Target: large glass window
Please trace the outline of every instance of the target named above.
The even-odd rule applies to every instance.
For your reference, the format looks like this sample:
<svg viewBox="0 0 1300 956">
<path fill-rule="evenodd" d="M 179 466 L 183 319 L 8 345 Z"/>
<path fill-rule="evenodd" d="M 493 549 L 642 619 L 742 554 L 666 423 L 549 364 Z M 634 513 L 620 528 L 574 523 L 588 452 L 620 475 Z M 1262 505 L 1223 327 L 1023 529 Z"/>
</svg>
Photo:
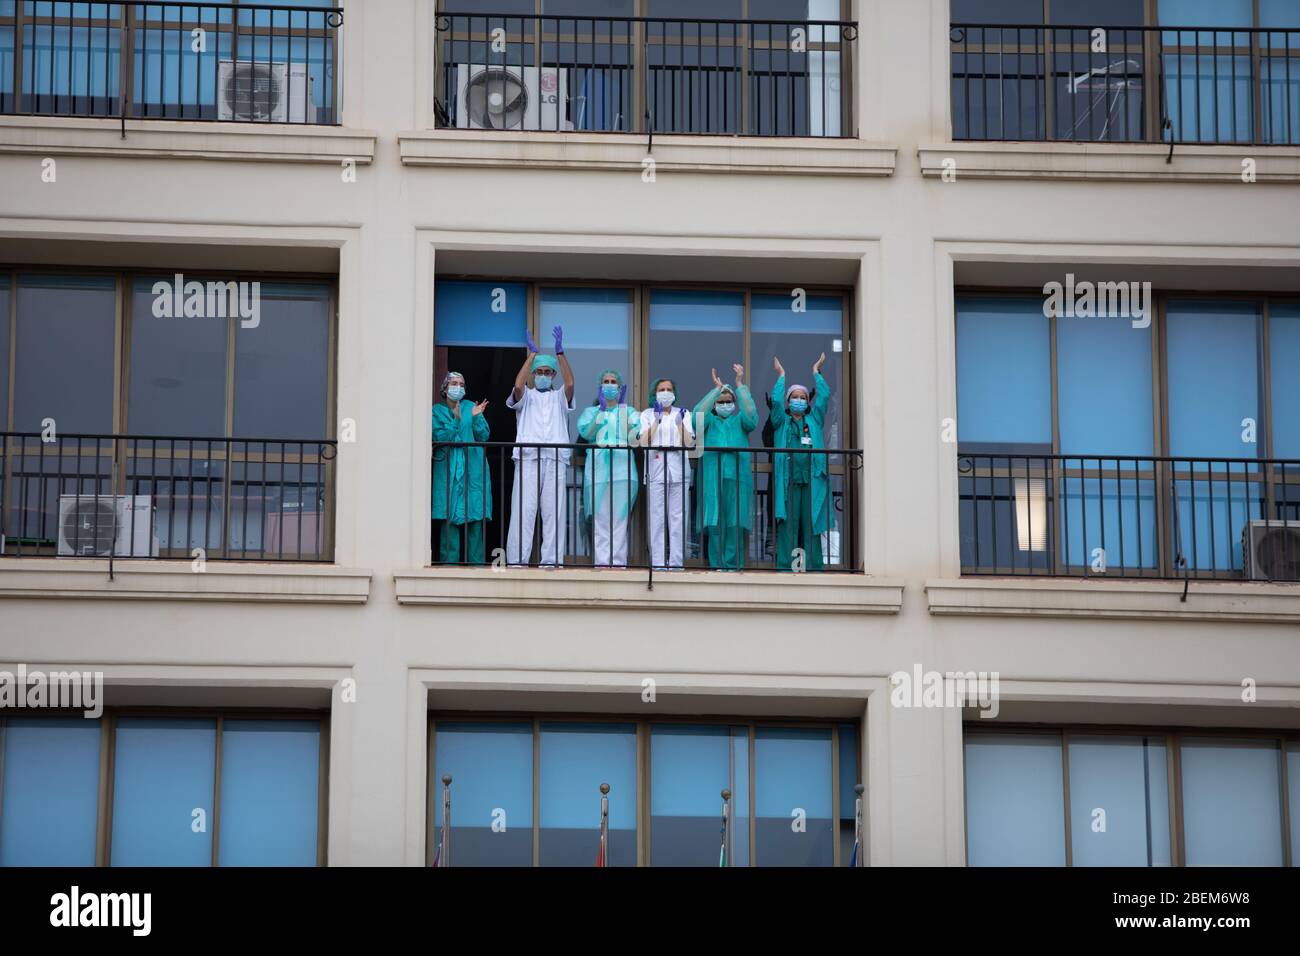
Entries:
<svg viewBox="0 0 1300 956">
<path fill-rule="evenodd" d="M 1041 301 L 1025 298 L 958 298 L 956 326 L 958 415 L 957 434 L 960 444 L 1024 446 L 1024 450 L 1050 450 L 1052 441 L 1051 400 L 1050 326 L 1043 314 Z"/>
<path fill-rule="evenodd" d="M 1072 861 L 1075 866 L 1167 866 L 1171 863 L 1167 758 L 1164 738 L 1071 735 L 1068 743 Z"/>
<path fill-rule="evenodd" d="M 81 867 L 94 865 L 96 854 L 97 814 L 100 769 L 101 725 L 99 719 L 71 718 L 0 718 L 0 866 L 54 866 Z"/>
<path fill-rule="evenodd" d="M 222 866 L 315 866 L 318 859 L 318 815 L 321 757 L 320 725 L 317 721 L 230 719 L 223 721 L 221 736 L 221 790 L 219 860 Z"/>
<path fill-rule="evenodd" d="M 328 386 L 330 315 L 330 295 L 326 287 L 281 283 L 261 283 L 261 315 L 258 324 L 240 321 L 235 336 L 233 434 L 241 438 L 312 438 L 326 434 L 329 426 Z"/>
<path fill-rule="evenodd" d="M 1064 817 L 1064 792 L 1060 737 L 1055 735 L 1023 734 L 990 735 L 967 733 L 965 741 L 967 841 L 967 863 L 973 866 L 1059 866 L 1065 864 Z"/>
<path fill-rule="evenodd" d="M 598 850 L 601 784 L 609 784 L 609 865 L 728 866 L 849 866 L 854 854 L 856 786 L 862 778 L 857 724 L 823 725 L 756 723 L 741 721 L 497 721 L 454 716 L 431 721 L 433 759 L 429 778 L 428 861 L 433 864 L 441 851 L 444 776 L 451 775 L 451 865 L 530 865 L 535 855 L 542 865 L 595 865 Z M 727 840 L 724 853 L 722 792 L 729 791 Z"/>
<path fill-rule="evenodd" d="M 565 354 L 572 368 L 575 380 L 575 402 L 578 410 L 570 414 L 572 425 L 583 408 L 597 402 L 597 381 L 604 368 L 614 368 L 626 381 L 631 382 L 632 290 L 626 289 L 541 287 L 539 300 L 539 344 L 549 352 L 553 346 L 551 331 L 557 324 L 564 328 Z M 637 407 L 640 403 L 629 387 L 628 404 Z"/>
<path fill-rule="evenodd" d="M 660 378 L 671 378 L 676 384 L 679 405 L 690 407 L 712 388 L 710 370 L 720 364 L 725 368 L 732 362 L 742 361 L 744 353 L 744 294 L 739 292 L 652 289 L 650 293 L 649 316 L 649 384 Z M 647 402 L 646 396 L 638 396 L 638 401 Z"/>
<path fill-rule="evenodd" d="M 1283 850 L 1279 771 L 1280 752 L 1276 742 L 1206 738 L 1184 739 L 1181 748 L 1183 815 L 1187 864 L 1220 866 L 1249 865 L 1280 866 L 1283 862 Z"/>
</svg>

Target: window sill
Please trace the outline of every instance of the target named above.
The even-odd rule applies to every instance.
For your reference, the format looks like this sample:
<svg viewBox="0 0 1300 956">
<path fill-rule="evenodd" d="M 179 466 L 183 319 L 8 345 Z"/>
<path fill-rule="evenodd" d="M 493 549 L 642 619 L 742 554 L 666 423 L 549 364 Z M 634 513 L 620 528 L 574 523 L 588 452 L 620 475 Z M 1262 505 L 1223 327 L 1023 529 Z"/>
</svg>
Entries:
<svg viewBox="0 0 1300 956">
<path fill-rule="evenodd" d="M 1243 159 L 1254 158 L 1256 182 L 1300 183 L 1300 148 L 1292 146 L 1212 146 L 1180 143 L 1175 146 L 1173 162 L 1167 164 L 1168 144 L 1019 142 L 955 142 L 918 148 L 922 176 L 939 179 L 945 173 L 944 160 L 954 159 L 957 182 L 964 178 L 1159 181 L 1242 182 Z"/>
<path fill-rule="evenodd" d="M 325 126 L 264 125 L 199 121 L 126 120 L 126 138 L 121 138 L 121 120 L 109 118 L 78 118 L 51 116 L 0 116 L 0 154 L 24 154 L 191 159 L 337 164 L 348 158 L 367 166 L 374 158 L 377 136 L 372 132 Z"/>
<path fill-rule="evenodd" d="M 1248 582 L 1191 581 L 1186 604 L 1181 601 L 1183 582 L 1173 581 L 1089 580 L 1043 578 L 964 578 L 956 580 L 931 580 L 925 583 L 930 614 L 1015 617 L 1086 618 L 1143 620 L 1300 623 L 1300 584 L 1275 584 Z"/>
<path fill-rule="evenodd" d="M 503 132 L 451 129 L 400 133 L 398 138 L 402 163 L 411 166 L 490 167 L 556 169 L 642 171 L 644 158 L 652 155 L 657 170 L 714 173 L 777 173 L 787 175 L 890 176 L 894 171 L 897 149 L 872 145 L 856 139 L 655 135 L 652 154 L 647 152 L 648 134 Z"/>
<path fill-rule="evenodd" d="M 653 590 L 647 589 L 648 571 L 577 568 L 547 570 L 438 567 L 398 572 L 394 576 L 397 600 L 403 605 L 560 607 L 565 608 L 611 606 L 665 610 L 715 610 L 835 613 L 898 614 L 902 607 L 903 582 L 848 574 L 787 574 L 767 571 L 737 572 L 687 571 L 655 573 Z"/>
<path fill-rule="evenodd" d="M 102 559 L 18 558 L 0 558 L 0 598 L 183 600 L 245 602 L 363 604 L 368 600 L 372 573 L 366 570 L 340 568 L 330 565 L 208 562 L 205 572 L 194 572 L 190 561 L 121 560 L 114 562 L 114 580 L 109 581 L 107 561 Z"/>
</svg>

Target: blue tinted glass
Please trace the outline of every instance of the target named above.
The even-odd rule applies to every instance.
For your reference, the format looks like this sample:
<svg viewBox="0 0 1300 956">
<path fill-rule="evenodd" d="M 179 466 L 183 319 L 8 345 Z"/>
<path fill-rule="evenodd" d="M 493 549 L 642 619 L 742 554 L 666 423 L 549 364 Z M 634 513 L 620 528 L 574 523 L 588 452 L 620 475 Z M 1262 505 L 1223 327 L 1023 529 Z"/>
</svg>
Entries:
<svg viewBox="0 0 1300 956">
<path fill-rule="evenodd" d="M 1260 138 L 1265 142 L 1275 144 L 1294 144 L 1300 142 L 1300 33 L 1292 31 L 1258 34 L 1260 47 L 1269 54 L 1260 58 L 1260 92 L 1262 127 Z M 1300 14 L 1292 18 L 1292 28 L 1300 21 Z"/>
<path fill-rule="evenodd" d="M 1076 866 L 1167 866 L 1171 864 L 1166 751 L 1162 740 L 1137 737 L 1071 736 L 1069 746 L 1072 864 Z"/>
<path fill-rule="evenodd" d="M 7 276 L 0 276 L 0 428 L 7 428 L 9 350 L 10 290 L 10 284 Z M 4 59 L 0 52 L 0 60 Z"/>
<path fill-rule="evenodd" d="M 1217 51 L 1212 53 L 1167 53 L 1162 56 L 1162 68 L 1165 78 L 1165 103 L 1175 139 L 1180 142 L 1247 142 L 1252 139 L 1254 90 L 1251 59 L 1248 53 L 1237 55 L 1232 50 L 1250 50 L 1250 34 L 1203 31 L 1163 31 L 1165 46 Z M 1164 131 L 1163 138 L 1168 141 L 1169 131 Z"/>
<path fill-rule="evenodd" d="M 842 866 L 851 866 L 855 837 L 856 784 L 862 783 L 858 750 L 858 724 L 839 724 L 838 732 L 839 814 L 839 835 Z M 863 813 L 864 832 L 863 836 L 865 845 L 866 808 L 864 791 L 862 798 L 864 802 Z M 866 854 L 866 845 L 859 848 L 859 853 Z"/>
<path fill-rule="evenodd" d="M 649 373 L 652 381 L 661 377 L 671 378 L 676 386 L 678 406 L 690 408 L 711 386 L 710 370 L 714 367 L 728 368 L 731 363 L 743 361 L 744 296 L 740 293 L 659 289 L 650 291 Z M 645 401 L 647 396 L 639 395 L 637 401 Z"/>
<path fill-rule="evenodd" d="M 733 836 L 740 829 L 748 830 L 748 816 L 738 812 L 736 796 L 741 788 L 748 789 L 748 779 L 734 776 L 731 759 L 734 743 L 730 729 L 725 726 L 658 725 L 651 728 L 651 861 L 658 866 L 718 866 L 721 846 L 722 812 L 721 790 L 729 790 L 733 796 L 730 807 Z M 733 849 L 730 864 L 738 866 Z"/>
<path fill-rule="evenodd" d="M 1158 0 L 1158 17 L 1160 25 L 1181 26 L 1237 26 L 1248 27 L 1252 25 L 1252 0 Z"/>
<path fill-rule="evenodd" d="M 216 737 L 214 720 L 169 718 L 122 718 L 117 721 L 114 758 L 111 856 L 113 866 L 206 866 L 211 865 Z"/>
<path fill-rule="evenodd" d="M 1064 816 L 1061 745 L 1059 737 L 1043 735 L 967 734 L 965 742 L 966 790 L 967 865 L 975 866 L 1061 866 L 1065 865 Z"/>
<path fill-rule="evenodd" d="M 751 866 L 750 835 L 750 788 L 751 784 L 750 761 L 750 740 L 748 727 L 733 727 L 731 750 L 733 765 L 733 777 L 735 784 L 732 801 L 735 821 L 743 821 L 744 825 L 733 825 L 732 832 L 731 863 L 735 866 Z"/>
<path fill-rule="evenodd" d="M 598 786 L 609 783 L 609 854 L 607 862 L 610 866 L 635 866 L 637 858 L 636 841 L 637 791 L 635 726 L 630 724 L 589 724 L 543 723 L 540 746 L 540 862 L 545 865 L 590 866 L 596 863 L 599 847 L 601 793 Z"/>
<path fill-rule="evenodd" d="M 1280 866 L 1283 862 L 1281 811 L 1279 796 L 1279 748 L 1274 741 L 1229 740 L 1214 738 L 1185 738 L 1180 751 L 1182 775 L 1183 818 L 1186 862 L 1189 866 L 1207 865 L 1218 866 L 1249 865 Z"/>
<path fill-rule="evenodd" d="M 628 289 L 570 288 L 541 288 L 540 293 L 540 335 L 547 350 L 553 349 L 552 328 L 562 326 L 565 351 L 574 375 L 579 409 L 588 402 L 594 401 L 599 377 L 604 370 L 611 368 L 620 373 L 629 384 L 628 403 L 636 406 L 635 391 L 631 387 L 631 365 L 630 348 L 632 313 L 632 292 Z M 571 414 L 575 420 L 580 411 Z"/>
<path fill-rule="evenodd" d="M 1066 563 L 1074 567 L 1097 564 L 1098 559 L 1104 560 L 1106 570 L 1126 570 L 1132 568 L 1154 568 L 1158 562 L 1160 545 L 1157 535 L 1156 485 L 1151 476 L 1152 462 L 1140 460 L 1080 458 L 1063 460 L 1062 466 L 1073 474 L 1088 473 L 1088 477 L 1068 477 L 1061 484 L 1061 525 L 1059 533 L 1060 552 Z"/>
<path fill-rule="evenodd" d="M 1289 819 L 1291 823 L 1291 852 L 1293 864 L 1300 859 L 1300 744 L 1290 743 L 1287 749 L 1287 775 L 1289 795 Z"/>
<path fill-rule="evenodd" d="M 1273 458 L 1300 459 L 1300 376 L 1296 372 L 1296 365 L 1300 358 L 1300 304 L 1288 303 L 1275 303 L 1270 305 L 1270 328 L 1271 380 Z"/>
<path fill-rule="evenodd" d="M 651 314 L 650 325 L 652 332 L 740 332 L 743 327 L 743 295 L 739 293 L 659 289 L 653 289 L 650 294 Z"/>
<path fill-rule="evenodd" d="M 1259 443 L 1243 442 L 1244 419 L 1260 422 L 1260 309 L 1256 303 L 1220 302 L 1177 300 L 1167 304 L 1168 411 L 1171 454 L 1175 456 L 1257 458 Z"/>
<path fill-rule="evenodd" d="M 222 732 L 221 814 L 219 861 L 222 866 L 315 866 L 317 861 L 320 754 L 320 723 L 309 720 L 224 720 Z"/>
<path fill-rule="evenodd" d="M 235 437 L 297 439 L 322 437 L 327 429 L 328 405 L 330 314 L 330 289 L 320 284 L 260 283 L 260 315 L 240 319 L 235 330 L 235 370 L 233 428 Z"/>
<path fill-rule="evenodd" d="M 1048 319 L 1043 314 L 1043 301 L 1037 298 L 982 298 L 960 297 L 957 301 L 957 348 L 958 437 L 961 442 L 1006 444 L 1017 443 L 1048 445 L 1052 443 L 1050 336 Z"/>
<path fill-rule="evenodd" d="M 759 866 L 830 866 L 833 862 L 832 779 L 832 753 L 830 729 L 759 727 L 755 735 L 756 841 L 756 860 Z"/>
<path fill-rule="evenodd" d="M 847 447 L 842 422 L 842 408 L 844 373 L 844 299 L 838 296 L 807 296 L 804 312 L 792 311 L 793 298 L 788 295 L 755 295 L 751 296 L 750 370 L 748 379 L 758 406 L 761 420 L 766 420 L 766 408 L 761 393 L 768 390 L 774 382 L 773 359 L 778 357 L 789 374 L 787 384 L 813 385 L 811 367 L 823 352 L 827 358 L 821 372 L 832 388 L 832 400 L 823 425 L 826 447 Z M 763 441 L 763 428 L 759 427 L 750 434 L 750 443 L 758 447 Z M 731 381 L 728 362 L 719 366 L 719 376 Z"/>
<path fill-rule="evenodd" d="M 451 775 L 451 863 L 457 866 L 530 866 L 532 861 L 533 781 L 533 733 L 531 723 L 436 722 L 433 816 L 428 823 L 435 847 L 440 839 L 443 816 L 443 776 Z"/>
<path fill-rule="evenodd" d="M 1056 321 L 1060 450 L 1062 454 L 1151 455 L 1154 450 L 1152 399 L 1152 328 L 1135 328 L 1131 318 L 1058 317 Z"/>
<path fill-rule="evenodd" d="M 752 331 L 758 333 L 800 333 L 839 336 L 843 334 L 843 299 L 838 296 L 807 296 L 804 302 L 805 310 L 799 313 L 791 307 L 795 301 L 791 296 L 754 294 L 751 298 L 751 313 Z"/>
<path fill-rule="evenodd" d="M 100 720 L 80 718 L 15 718 L 0 723 L 0 866 L 93 866 L 95 861 L 99 790 Z"/>
<path fill-rule="evenodd" d="M 522 347 L 527 326 L 527 285 L 517 283 L 467 282 L 440 280 L 436 284 L 435 307 L 435 337 L 437 346 L 489 346 L 511 348 Z"/>
<path fill-rule="evenodd" d="M 1259 12 L 1259 26 L 1269 27 L 1300 28 L 1300 3 L 1295 0 L 1258 0 Z"/>
</svg>

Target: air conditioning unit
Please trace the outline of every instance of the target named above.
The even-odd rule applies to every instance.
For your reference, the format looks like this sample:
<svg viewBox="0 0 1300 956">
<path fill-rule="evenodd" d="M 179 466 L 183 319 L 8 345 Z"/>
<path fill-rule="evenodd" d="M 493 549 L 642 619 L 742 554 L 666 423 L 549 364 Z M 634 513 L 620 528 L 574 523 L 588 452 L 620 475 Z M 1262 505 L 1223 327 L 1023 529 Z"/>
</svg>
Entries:
<svg viewBox="0 0 1300 956">
<path fill-rule="evenodd" d="M 569 97 L 567 87 L 568 70 L 551 67 L 491 66 L 459 64 L 456 69 L 457 82 L 456 123 L 460 128 L 541 131 L 573 131 L 573 123 L 569 115 Z"/>
<path fill-rule="evenodd" d="M 61 556 L 130 557 L 158 557 L 159 546 L 154 527 L 152 498 L 148 495 L 73 495 L 59 495 L 57 555 Z"/>
<path fill-rule="evenodd" d="M 1243 530 L 1242 537 L 1245 573 L 1249 580 L 1276 581 L 1300 581 L 1300 521 L 1279 521 L 1251 520 Z"/>
<path fill-rule="evenodd" d="M 313 97 L 313 83 L 306 63 L 220 60 L 218 72 L 218 119 L 225 120 L 280 123 L 288 122 L 312 124 L 316 122 L 316 108 Z"/>
</svg>

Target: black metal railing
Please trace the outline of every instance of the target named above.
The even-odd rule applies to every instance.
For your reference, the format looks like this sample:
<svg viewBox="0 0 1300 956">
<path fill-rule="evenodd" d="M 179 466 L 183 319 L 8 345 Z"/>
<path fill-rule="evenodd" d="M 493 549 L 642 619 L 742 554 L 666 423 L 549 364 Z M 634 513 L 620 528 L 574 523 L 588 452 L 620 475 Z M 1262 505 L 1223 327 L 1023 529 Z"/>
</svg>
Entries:
<svg viewBox="0 0 1300 956">
<path fill-rule="evenodd" d="M 0 5 L 0 52 L 7 47 L 11 54 L 0 58 L 11 69 L 0 80 L 0 114 L 13 114 L 335 125 L 340 122 L 341 42 L 343 8 L 291 6 L 255 3 L 119 3 L 84 0 L 23 0 Z"/>
<path fill-rule="evenodd" d="M 0 556 L 222 559 L 266 561 L 332 562 L 335 441 L 312 439 L 218 438 L 117 435 L 78 435 L 0 432 Z"/>
<path fill-rule="evenodd" d="M 958 459 L 962 574 L 1246 579 L 1281 581 L 1300 581 L 1300 460 L 960 453 Z"/>
<path fill-rule="evenodd" d="M 431 544 L 434 564 L 580 566 L 671 569 L 696 568 L 860 572 L 863 568 L 856 544 L 862 451 L 849 449 L 703 447 L 698 449 L 502 442 L 433 444 L 433 514 Z M 811 491 L 805 496 L 788 492 L 791 471 L 808 474 L 808 489 L 823 481 L 824 497 Z M 778 498 L 784 520 L 778 522 Z"/>
<path fill-rule="evenodd" d="M 718 134 L 794 137 L 844 137 L 856 135 L 852 102 L 852 45 L 858 32 L 852 22 L 824 20 L 752 20 L 534 16 L 442 13 L 436 16 L 437 94 L 436 112 L 439 126 L 507 130 Z"/>
<path fill-rule="evenodd" d="M 1246 144 L 1300 144 L 1300 24 L 1293 28 L 1160 27 L 990 24 L 953 23 L 950 32 L 953 137 L 958 140 L 1030 140 Z"/>
</svg>

